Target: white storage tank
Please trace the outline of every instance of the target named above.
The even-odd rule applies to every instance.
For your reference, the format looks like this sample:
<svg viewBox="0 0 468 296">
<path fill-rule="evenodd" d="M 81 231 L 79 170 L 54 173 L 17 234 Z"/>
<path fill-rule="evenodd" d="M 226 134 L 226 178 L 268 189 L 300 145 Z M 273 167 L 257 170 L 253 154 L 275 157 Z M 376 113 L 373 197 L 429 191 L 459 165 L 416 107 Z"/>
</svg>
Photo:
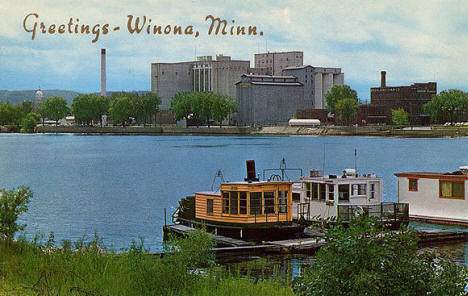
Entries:
<svg viewBox="0 0 468 296">
<path fill-rule="evenodd" d="M 289 126 L 319 126 L 321 123 L 319 119 L 290 119 L 289 122 Z"/>
</svg>

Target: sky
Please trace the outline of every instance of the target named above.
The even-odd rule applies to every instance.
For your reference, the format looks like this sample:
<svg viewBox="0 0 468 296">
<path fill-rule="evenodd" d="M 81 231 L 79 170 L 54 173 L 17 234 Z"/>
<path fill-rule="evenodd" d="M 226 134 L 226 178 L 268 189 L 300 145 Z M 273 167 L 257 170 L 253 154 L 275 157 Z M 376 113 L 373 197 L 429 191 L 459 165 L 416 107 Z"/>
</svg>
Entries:
<svg viewBox="0 0 468 296">
<path fill-rule="evenodd" d="M 387 85 L 393 86 L 432 81 L 438 82 L 438 90 L 458 88 L 468 92 L 468 1 L 336 1 L 332 0 L 266 1 L 181 0 L 177 1 L 141 0 L 122 1 L 86 0 L 75 1 L 59 0 L 0 0 L 0 89 L 12 90 L 35 89 L 40 85 L 41 89 L 66 89 L 81 92 L 98 92 L 100 88 L 100 48 L 107 48 L 107 90 L 150 90 L 150 65 L 154 62 L 173 62 L 193 60 L 195 56 L 225 54 L 235 59 L 250 60 L 252 68 L 255 52 L 300 50 L 304 52 L 304 64 L 342 68 L 346 83 L 358 91 L 359 99 L 369 101 L 369 88 L 380 84 L 380 71 L 387 70 Z M 201 34 L 196 38 L 192 35 L 175 35 L 130 34 L 127 29 L 127 15 L 151 18 L 153 24 L 191 26 Z M 46 26 L 68 24 L 70 17 L 78 24 L 99 25 L 109 24 L 109 28 L 120 27 L 119 31 L 111 31 L 93 43 L 94 34 L 42 34 L 39 27 L 42 21 Z M 216 36 L 207 34 L 209 23 L 204 20 L 207 15 L 223 18 L 238 25 L 255 26 L 264 36 Z M 30 31 L 36 21 L 38 26 L 35 38 L 23 28 L 24 18 L 31 13 L 36 13 L 38 18 L 28 17 L 25 28 Z"/>
</svg>

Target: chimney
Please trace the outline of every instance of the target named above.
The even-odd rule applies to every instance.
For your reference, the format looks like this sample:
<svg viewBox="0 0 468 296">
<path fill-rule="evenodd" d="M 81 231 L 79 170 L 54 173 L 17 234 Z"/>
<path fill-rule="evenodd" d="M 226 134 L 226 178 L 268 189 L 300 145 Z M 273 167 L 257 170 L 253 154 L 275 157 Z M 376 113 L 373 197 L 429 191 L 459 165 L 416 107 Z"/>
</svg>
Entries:
<svg viewBox="0 0 468 296">
<path fill-rule="evenodd" d="M 381 86 L 379 87 L 386 87 L 386 71 L 381 71 Z"/>
<path fill-rule="evenodd" d="M 101 51 L 101 90 L 100 95 L 105 97 L 106 95 L 106 49 L 102 48 Z"/>
<path fill-rule="evenodd" d="M 255 181 L 259 181 L 259 179 L 257 177 L 256 179 L 255 161 L 253 160 L 248 160 L 246 161 L 247 173 L 247 178 L 244 179 L 245 181 L 250 182 Z"/>
</svg>

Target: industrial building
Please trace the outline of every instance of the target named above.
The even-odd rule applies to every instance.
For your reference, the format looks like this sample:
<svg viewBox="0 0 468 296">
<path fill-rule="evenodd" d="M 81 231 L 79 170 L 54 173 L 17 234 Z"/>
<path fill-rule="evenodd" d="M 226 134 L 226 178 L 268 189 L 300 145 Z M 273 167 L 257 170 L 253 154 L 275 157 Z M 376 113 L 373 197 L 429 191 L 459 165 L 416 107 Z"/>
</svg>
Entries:
<svg viewBox="0 0 468 296">
<path fill-rule="evenodd" d="M 410 124 L 419 124 L 424 125 L 430 123 L 430 116 L 423 113 L 423 105 L 430 101 L 437 93 L 437 82 L 417 83 L 407 86 L 386 86 L 386 71 L 381 71 L 381 83 L 380 87 L 375 87 L 370 89 L 370 104 L 361 106 L 359 110 L 359 124 L 364 120 L 368 123 L 379 124 L 392 124 L 392 116 L 391 109 L 403 108 L 409 115 Z"/>
<path fill-rule="evenodd" d="M 237 92 L 236 96 L 238 104 L 237 125 L 263 126 L 266 125 L 286 125 L 290 119 L 295 117 L 297 109 L 303 106 L 304 90 L 304 85 L 298 81 L 298 78 L 294 76 L 278 76 L 262 75 L 244 74 L 236 84 Z"/>
<path fill-rule="evenodd" d="M 288 67 L 282 70 L 282 75 L 294 76 L 298 78 L 298 81 L 304 85 L 304 109 L 326 109 L 326 103 L 325 96 L 332 87 L 336 85 L 344 85 L 344 73 L 341 72 L 341 68 L 314 67 L 310 65 L 303 65 L 305 66 Z"/>
<path fill-rule="evenodd" d="M 302 66 L 303 64 L 303 51 L 290 51 L 288 52 L 275 52 L 259 53 L 254 55 L 254 64 L 255 68 L 260 69 L 264 69 L 268 70 L 270 75 L 282 75 L 282 70 L 289 67 Z"/>
<path fill-rule="evenodd" d="M 226 95 L 234 99 L 236 95 L 235 83 L 239 81 L 241 75 L 249 72 L 250 65 L 250 61 L 244 60 L 232 60 L 230 56 L 218 55 L 214 61 L 211 56 L 201 56 L 195 61 L 172 63 L 152 63 L 151 68 L 151 91 L 159 95 L 162 101 L 160 107 L 161 111 L 170 109 L 170 102 L 173 96 L 178 92 L 199 91 L 207 91 Z"/>
</svg>

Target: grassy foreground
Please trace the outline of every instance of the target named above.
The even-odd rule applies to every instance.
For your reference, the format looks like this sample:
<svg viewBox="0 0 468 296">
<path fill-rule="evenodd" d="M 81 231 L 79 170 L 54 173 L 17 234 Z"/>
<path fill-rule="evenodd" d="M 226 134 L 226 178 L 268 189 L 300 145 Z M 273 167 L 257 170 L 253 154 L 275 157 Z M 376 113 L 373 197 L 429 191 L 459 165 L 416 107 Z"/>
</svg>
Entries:
<svg viewBox="0 0 468 296">
<path fill-rule="evenodd" d="M 279 281 L 271 279 L 255 283 L 247 278 L 237 275 L 227 273 L 225 269 L 213 265 L 213 254 L 209 251 L 210 241 L 206 241 L 202 232 L 185 239 L 176 241 L 172 246 L 172 254 L 162 257 L 149 255 L 141 243 L 132 243 L 129 248 L 118 253 L 106 251 L 97 239 L 87 243 L 80 241 L 72 243 L 64 241 L 61 248 L 57 248 L 50 238 L 46 243 L 30 242 L 21 239 L 10 243 L 0 240 L 0 295 L 194 295 L 293 295 L 292 288 Z"/>
</svg>

